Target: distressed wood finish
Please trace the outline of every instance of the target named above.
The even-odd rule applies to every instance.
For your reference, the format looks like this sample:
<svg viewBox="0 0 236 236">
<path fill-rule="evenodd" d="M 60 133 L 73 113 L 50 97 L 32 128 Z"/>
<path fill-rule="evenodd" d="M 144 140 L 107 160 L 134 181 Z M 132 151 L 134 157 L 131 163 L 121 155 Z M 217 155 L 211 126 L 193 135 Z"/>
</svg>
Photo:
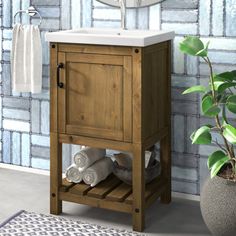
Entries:
<svg viewBox="0 0 236 236">
<path fill-rule="evenodd" d="M 165 110 L 166 116 L 166 120 L 167 134 L 163 139 L 162 138 L 160 143 L 161 151 L 161 155 L 162 173 L 162 177 L 167 180 L 167 186 L 166 190 L 161 196 L 161 202 L 167 204 L 171 202 L 171 44 L 168 44 L 167 55 L 166 79 L 166 100 L 167 102 L 165 108 L 163 107 L 164 112 Z"/>
<path fill-rule="evenodd" d="M 57 109 L 57 98 L 58 100 L 57 93 L 57 82 L 56 84 L 57 78 L 57 64 L 58 48 L 57 44 L 52 44 L 51 42 L 50 47 L 50 132 L 58 132 L 57 126 L 58 122 L 57 115 L 58 114 Z"/>
<path fill-rule="evenodd" d="M 167 69 L 169 66 L 167 62 L 168 55 L 167 54 L 168 46 L 167 41 L 156 46 L 151 46 L 143 49 L 142 60 L 142 74 L 143 74 L 142 89 L 143 96 L 142 97 L 142 139 L 144 142 L 157 134 L 163 129 L 167 128 L 168 116 L 167 112 L 168 102 L 168 81 L 167 79 L 169 75 Z"/>
<path fill-rule="evenodd" d="M 50 136 L 50 187 L 50 213 L 58 215 L 62 212 L 62 202 L 59 198 L 60 187 L 62 186 L 62 144 L 60 143 L 59 142 L 57 133 L 51 133 Z"/>
<path fill-rule="evenodd" d="M 59 133 L 65 133 L 66 127 L 66 114 L 64 110 L 65 110 L 66 104 L 66 93 L 65 89 L 66 85 L 66 75 L 65 68 L 63 67 L 60 72 L 60 83 L 61 81 L 64 85 L 63 88 L 59 89 L 58 92 L 58 105 L 57 103 L 58 109 L 58 127 Z M 66 57 L 65 53 L 58 52 L 58 64 L 65 61 L 65 57 Z"/>
<path fill-rule="evenodd" d="M 59 129 L 60 133 L 67 133 L 76 135 L 80 135 L 98 138 L 102 138 L 114 140 L 131 142 L 132 131 L 131 122 L 132 115 L 131 108 L 131 85 L 132 81 L 131 74 L 131 57 L 126 56 L 90 54 L 84 53 L 59 52 L 58 62 L 63 64 L 64 66 L 60 74 L 60 81 L 64 84 L 63 88 L 59 90 L 58 108 L 60 116 L 58 117 L 59 123 Z"/>
<path fill-rule="evenodd" d="M 75 203 L 87 205 L 95 207 L 107 209 L 121 212 L 130 213 L 131 213 L 132 209 L 132 205 L 124 203 L 125 202 L 117 202 L 109 201 L 105 199 L 102 199 L 85 196 L 76 194 L 73 194 L 69 192 L 60 192 L 60 199 L 64 201 L 74 202 Z"/>
<path fill-rule="evenodd" d="M 132 191 L 132 188 L 128 185 L 124 183 L 121 184 L 112 191 L 106 196 L 106 199 L 111 201 L 122 202 L 128 197 L 126 196 L 129 196 Z"/>
<path fill-rule="evenodd" d="M 91 187 L 83 183 L 79 184 L 76 184 L 74 187 L 70 188 L 69 192 L 73 194 L 81 195 L 83 196 L 87 194 L 87 193 L 91 188 Z"/>
<path fill-rule="evenodd" d="M 101 199 L 105 198 L 111 191 L 121 184 L 121 181 L 114 176 L 112 174 L 111 176 L 107 178 L 107 180 L 100 183 L 95 187 L 91 190 L 89 191 L 87 195 L 91 197 L 93 197 Z"/>
<path fill-rule="evenodd" d="M 145 193 L 145 197 L 146 209 L 152 202 L 153 196 L 156 196 L 154 197 L 154 201 L 159 197 L 160 197 L 163 192 L 165 191 L 166 187 L 166 180 L 165 180 L 159 176 L 150 183 L 146 185 Z M 133 193 L 131 193 L 125 200 L 126 203 L 128 204 L 132 204 L 133 202 Z"/>
<path fill-rule="evenodd" d="M 69 189 L 75 185 L 74 183 L 69 182 L 65 179 L 63 179 L 62 182 L 62 186 L 60 187 L 60 191 L 65 192 L 69 190 Z"/>
<path fill-rule="evenodd" d="M 62 186 L 62 145 L 59 141 L 58 134 L 58 111 L 57 109 L 58 95 L 56 79 L 56 71 L 57 63 L 58 49 L 56 44 L 50 44 L 51 64 L 50 72 L 51 77 L 50 86 L 50 124 L 50 177 L 50 214 L 60 214 L 62 211 L 62 202 L 59 198 L 60 187 Z"/>
<path fill-rule="evenodd" d="M 161 197 L 161 202 L 168 204 L 171 200 L 171 147 L 170 136 L 171 126 L 170 121 L 171 103 L 170 86 L 171 82 L 170 75 L 171 41 L 141 48 L 67 44 L 51 44 L 51 160 L 51 213 L 58 215 L 61 211 L 61 201 L 69 201 L 133 214 L 133 229 L 137 231 L 143 231 L 145 224 L 145 209 L 151 205 L 157 198 Z M 62 156 L 61 149 L 62 143 L 74 144 L 125 151 L 133 153 L 133 185 L 131 186 L 125 184 L 112 175 L 93 188 L 83 183 L 77 184 L 71 184 L 62 179 Z M 144 152 L 160 140 L 160 147 L 162 171 L 161 175 L 149 184 L 145 185 L 144 173 L 145 169 Z M 60 70 L 60 80 L 63 84 L 63 88 L 57 87 L 57 78 L 56 67 L 61 62 L 64 66 Z"/>
<path fill-rule="evenodd" d="M 122 55 L 120 56 L 128 55 L 126 56 L 132 55 L 132 48 L 128 47 L 107 46 L 88 45 L 70 44 L 63 44 L 63 43 L 58 45 L 58 50 L 61 52 L 66 52 L 85 53 L 97 54 L 106 55 Z"/>
<path fill-rule="evenodd" d="M 89 146 L 93 147 L 111 149 L 125 151 L 132 152 L 132 144 L 130 143 L 121 142 L 117 141 L 94 138 L 93 138 L 82 136 L 69 135 L 63 134 L 59 134 L 59 138 L 61 143 L 75 144 Z"/>
<path fill-rule="evenodd" d="M 134 144 L 133 157 L 133 209 L 132 213 L 133 217 L 133 229 L 136 231 L 143 231 L 145 226 L 145 186 L 146 188 L 145 184 L 144 173 L 145 167 L 144 148 L 139 144 Z"/>
<path fill-rule="evenodd" d="M 60 188 L 60 192 L 63 193 L 61 199 L 63 200 L 64 196 L 67 199 L 68 196 L 75 196 L 72 198 L 78 198 L 76 202 L 81 203 L 80 197 L 85 197 L 83 198 L 88 199 L 91 201 L 100 202 L 96 200 L 104 200 L 101 202 L 109 202 L 110 205 L 112 202 L 117 203 L 117 202 L 132 206 L 135 200 L 132 186 L 126 184 L 119 180 L 118 178 L 111 174 L 107 179 L 103 181 L 93 188 L 83 183 L 75 184 L 71 184 L 63 180 L 62 187 Z M 146 205 L 150 205 L 156 198 L 161 196 L 166 189 L 166 183 L 168 182 L 159 176 L 150 183 L 146 185 L 146 189 L 144 195 L 144 201 Z M 130 214 L 134 210 L 130 208 Z M 127 205 L 125 208 L 127 209 Z"/>
</svg>

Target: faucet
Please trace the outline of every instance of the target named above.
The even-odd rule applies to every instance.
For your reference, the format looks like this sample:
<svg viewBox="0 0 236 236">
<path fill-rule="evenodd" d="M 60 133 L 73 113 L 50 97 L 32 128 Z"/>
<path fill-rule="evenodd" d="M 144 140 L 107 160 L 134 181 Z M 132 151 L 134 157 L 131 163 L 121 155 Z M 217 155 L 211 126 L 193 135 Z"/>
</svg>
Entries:
<svg viewBox="0 0 236 236">
<path fill-rule="evenodd" d="M 114 0 L 120 4 L 121 16 L 121 28 L 124 30 L 126 30 L 126 0 Z"/>
</svg>

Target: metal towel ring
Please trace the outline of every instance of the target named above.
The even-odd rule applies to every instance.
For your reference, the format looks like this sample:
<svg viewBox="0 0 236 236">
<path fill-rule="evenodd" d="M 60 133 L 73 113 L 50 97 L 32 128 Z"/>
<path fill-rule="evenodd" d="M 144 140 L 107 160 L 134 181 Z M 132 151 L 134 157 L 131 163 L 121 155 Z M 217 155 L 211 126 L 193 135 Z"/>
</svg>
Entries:
<svg viewBox="0 0 236 236">
<path fill-rule="evenodd" d="M 40 21 L 38 25 L 39 26 L 41 25 L 42 21 L 42 17 L 39 12 L 34 8 L 36 7 L 31 6 L 26 10 L 20 10 L 17 12 L 16 13 L 14 16 L 14 24 L 16 24 L 16 16 L 21 13 L 25 13 L 29 15 L 31 17 L 35 16 L 36 14 L 39 15 L 40 19 Z"/>
</svg>

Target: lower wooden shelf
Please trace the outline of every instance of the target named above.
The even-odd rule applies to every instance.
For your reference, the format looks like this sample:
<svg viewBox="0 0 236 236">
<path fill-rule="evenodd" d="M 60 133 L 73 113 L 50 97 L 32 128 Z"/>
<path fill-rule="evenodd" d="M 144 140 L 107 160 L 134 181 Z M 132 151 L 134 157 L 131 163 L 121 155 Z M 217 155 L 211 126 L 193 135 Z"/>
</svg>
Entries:
<svg viewBox="0 0 236 236">
<path fill-rule="evenodd" d="M 74 202 L 76 203 L 89 205 L 95 207 L 103 208 L 113 210 L 124 212 L 131 213 L 133 208 L 132 205 L 133 201 L 132 186 L 126 184 L 121 181 L 113 175 L 110 175 L 107 179 L 103 181 L 93 188 L 83 183 L 77 184 L 70 183 L 63 179 L 61 188 L 60 189 L 60 200 Z M 165 189 L 167 185 L 167 181 L 159 176 L 150 183 L 146 185 L 145 191 L 146 207 L 152 204 L 162 193 Z"/>
</svg>

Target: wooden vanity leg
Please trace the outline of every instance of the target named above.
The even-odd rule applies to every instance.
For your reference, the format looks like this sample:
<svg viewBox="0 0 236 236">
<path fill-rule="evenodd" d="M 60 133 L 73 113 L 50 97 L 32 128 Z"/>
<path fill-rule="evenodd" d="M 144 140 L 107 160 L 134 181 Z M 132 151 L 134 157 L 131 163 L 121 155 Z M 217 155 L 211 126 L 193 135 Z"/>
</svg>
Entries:
<svg viewBox="0 0 236 236">
<path fill-rule="evenodd" d="M 50 136 L 50 213 L 53 214 L 57 215 L 61 213 L 62 211 L 62 202 L 59 198 L 59 189 L 61 185 L 62 181 L 62 145 L 58 140 L 58 134 L 56 133 L 51 133 Z"/>
<path fill-rule="evenodd" d="M 160 157 L 161 161 L 161 165 L 162 171 L 161 176 L 167 180 L 167 184 L 165 192 L 161 195 L 161 202 L 165 204 L 169 204 L 171 201 L 171 142 L 170 135 L 168 135 L 162 139 L 160 143 L 160 147 L 161 153 Z"/>
<path fill-rule="evenodd" d="M 144 230 L 145 224 L 145 189 L 144 174 L 145 164 L 144 151 L 141 145 L 134 145 L 133 152 L 133 157 L 134 155 L 133 162 L 133 215 L 132 213 L 133 219 L 133 230 L 136 231 L 142 232 Z"/>
<path fill-rule="evenodd" d="M 167 204 L 171 202 L 171 42 L 169 42 L 168 45 L 168 53 L 167 62 L 168 68 L 167 81 L 166 79 L 167 84 L 166 89 L 166 93 L 167 93 L 165 110 L 164 114 L 166 114 L 166 118 L 167 134 L 160 142 L 160 152 L 161 150 L 160 157 L 162 171 L 161 176 L 167 180 L 167 184 L 165 192 L 161 195 L 161 202 L 165 204 Z"/>
</svg>

